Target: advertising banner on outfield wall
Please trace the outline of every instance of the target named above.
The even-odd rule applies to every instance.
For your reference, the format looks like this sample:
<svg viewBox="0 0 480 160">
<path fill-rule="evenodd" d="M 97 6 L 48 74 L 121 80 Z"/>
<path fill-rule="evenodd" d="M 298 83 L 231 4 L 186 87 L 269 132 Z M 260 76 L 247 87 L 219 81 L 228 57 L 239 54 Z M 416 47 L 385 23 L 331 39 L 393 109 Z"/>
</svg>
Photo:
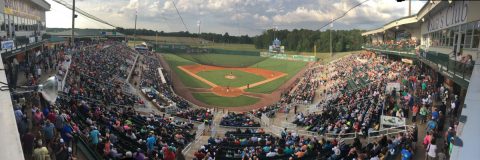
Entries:
<svg viewBox="0 0 480 160">
<path fill-rule="evenodd" d="M 310 62 L 314 62 L 316 61 L 316 57 L 314 56 L 295 55 L 279 54 L 266 52 L 262 52 L 261 51 L 260 56 L 265 57 L 269 57 L 277 59 L 289 60 L 300 61 Z"/>
</svg>

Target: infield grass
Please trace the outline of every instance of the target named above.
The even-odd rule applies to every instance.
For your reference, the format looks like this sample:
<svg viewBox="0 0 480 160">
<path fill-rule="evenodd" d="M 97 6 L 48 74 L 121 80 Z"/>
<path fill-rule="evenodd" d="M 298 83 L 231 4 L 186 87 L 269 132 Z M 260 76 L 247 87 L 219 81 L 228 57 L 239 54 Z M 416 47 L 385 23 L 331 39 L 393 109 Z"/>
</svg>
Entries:
<svg viewBox="0 0 480 160">
<path fill-rule="evenodd" d="M 259 68 L 276 71 L 282 72 L 288 74 L 285 76 L 280 78 L 262 85 L 250 88 L 251 89 L 246 89 L 247 92 L 260 93 L 271 93 L 277 89 L 282 85 L 292 78 L 294 76 L 303 68 L 304 68 L 307 63 L 308 62 L 298 61 L 293 61 L 283 60 L 270 58 L 266 60 L 258 63 L 259 64 L 252 65 L 251 67 L 255 68 Z"/>
<path fill-rule="evenodd" d="M 236 107 L 250 105 L 257 103 L 260 99 L 241 95 L 242 96 L 234 97 L 226 97 L 218 96 L 212 93 L 193 93 L 191 94 L 195 97 L 194 98 L 207 104 L 210 105 L 222 107 Z"/>
<path fill-rule="evenodd" d="M 224 86 L 239 87 L 258 82 L 263 80 L 266 78 L 254 74 L 236 70 L 230 70 L 226 69 L 224 70 L 214 70 L 198 72 L 197 75 L 198 75 L 204 78 L 209 81 L 214 83 L 220 86 Z M 234 75 L 236 79 L 229 79 L 225 78 L 226 75 L 230 73 Z"/>
</svg>

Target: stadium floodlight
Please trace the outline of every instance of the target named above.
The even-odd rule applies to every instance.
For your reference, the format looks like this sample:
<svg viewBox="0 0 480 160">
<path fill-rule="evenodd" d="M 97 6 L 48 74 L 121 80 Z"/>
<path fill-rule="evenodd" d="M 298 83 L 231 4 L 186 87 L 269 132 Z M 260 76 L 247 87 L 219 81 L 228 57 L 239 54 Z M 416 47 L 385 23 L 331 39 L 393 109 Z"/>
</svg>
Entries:
<svg viewBox="0 0 480 160">
<path fill-rule="evenodd" d="M 42 83 L 38 85 L 30 86 L 19 86 L 14 89 L 10 88 L 14 91 L 12 93 L 15 95 L 19 95 L 29 93 L 36 92 L 40 93 L 45 100 L 51 104 L 54 104 L 57 98 L 58 94 L 58 82 L 57 77 L 54 76 L 50 77 Z"/>
</svg>

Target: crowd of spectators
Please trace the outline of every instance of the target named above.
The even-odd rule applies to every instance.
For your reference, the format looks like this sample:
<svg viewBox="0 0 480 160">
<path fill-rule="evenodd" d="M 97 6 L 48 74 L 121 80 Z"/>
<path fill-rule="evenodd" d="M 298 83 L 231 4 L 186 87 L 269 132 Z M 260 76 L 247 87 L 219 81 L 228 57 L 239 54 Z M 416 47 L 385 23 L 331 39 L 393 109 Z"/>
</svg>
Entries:
<svg viewBox="0 0 480 160">
<path fill-rule="evenodd" d="M 69 75 L 67 75 L 66 84 L 64 90 L 69 96 L 86 98 L 103 102 L 107 102 L 113 104 L 132 106 L 139 101 L 138 97 L 129 92 L 129 88 L 126 82 L 127 75 L 129 71 L 133 66 L 135 55 L 127 46 L 114 42 L 84 47 L 79 53 L 72 55 L 72 62 L 70 68 Z"/>
<path fill-rule="evenodd" d="M 404 51 L 409 50 L 413 50 L 418 46 L 420 45 L 420 42 L 415 39 L 402 39 L 400 40 L 395 40 L 397 41 L 391 40 L 387 40 L 383 42 L 374 42 L 370 44 L 367 44 L 367 45 L 375 47 L 379 47 L 394 50 L 400 50 Z"/>
<path fill-rule="evenodd" d="M 274 117 L 276 112 L 280 109 L 282 108 L 279 105 L 275 104 L 274 105 L 266 106 L 262 108 L 257 109 L 250 111 L 251 114 L 258 118 L 261 118 L 262 114 L 265 114 L 267 117 L 272 118 Z"/>
<path fill-rule="evenodd" d="M 314 99 L 316 94 L 315 93 L 317 90 L 320 84 L 321 78 L 320 78 L 322 67 L 321 67 L 317 65 L 313 65 L 308 68 L 298 81 L 295 83 L 295 87 L 290 91 L 283 95 L 282 100 L 283 101 L 287 102 L 289 104 L 293 103 L 300 104 L 310 104 L 312 103 Z"/>
<path fill-rule="evenodd" d="M 251 118 L 248 114 L 244 113 L 241 113 L 229 112 L 223 116 L 220 122 L 221 127 L 222 126 L 241 127 L 260 127 L 260 123 Z"/>
<path fill-rule="evenodd" d="M 96 154 L 97 158 L 112 159 L 158 159 L 173 160 L 182 156 L 181 151 L 186 145 L 194 139 L 195 133 L 191 132 L 194 127 L 193 123 L 174 120 L 164 116 L 152 115 L 142 115 L 135 111 L 130 104 L 135 103 L 134 96 L 126 94 L 120 79 L 126 78 L 126 70 L 132 67 L 132 59 L 134 54 L 123 44 L 108 41 L 81 46 L 79 52 L 73 54 L 70 71 L 67 77 L 68 81 L 66 94 L 60 94 L 55 104 L 48 104 L 39 93 L 14 97 L 15 116 L 21 139 L 23 149 L 26 159 L 49 159 L 66 160 L 73 159 L 77 149 L 77 143 L 83 143 Z M 27 115 L 31 112 L 31 119 Z M 32 123 L 32 127 L 29 127 L 28 123 Z"/>
<path fill-rule="evenodd" d="M 356 55 L 345 58 L 330 66 L 335 68 L 336 74 L 331 74 L 327 84 L 326 96 L 330 98 L 319 104 L 323 109 L 321 113 L 313 113 L 307 114 L 299 113 L 296 117 L 294 123 L 301 126 L 306 126 L 308 130 L 323 134 L 327 133 L 336 134 L 343 134 L 353 132 L 360 132 L 367 133 L 368 129 L 373 128 L 378 128 L 379 115 L 381 115 L 382 107 L 381 93 L 383 93 L 387 79 L 386 75 L 390 68 L 385 63 L 384 59 L 378 57 L 374 57 L 367 53 L 367 54 Z M 358 89 L 347 90 L 347 85 L 360 85 L 360 79 L 364 79 L 367 85 Z M 367 59 L 369 63 L 363 63 L 356 58 Z M 353 81 L 349 81 L 346 77 L 351 77 Z M 349 63 L 353 63 L 353 65 L 345 65 Z M 402 65 L 396 63 L 393 65 Z"/>
<path fill-rule="evenodd" d="M 412 127 L 407 133 L 401 132 L 396 135 L 391 137 L 383 136 L 378 140 L 364 145 L 357 137 L 353 141 L 348 143 L 342 139 L 337 139 L 329 140 L 315 137 L 311 138 L 300 136 L 294 132 L 288 132 L 286 129 L 282 131 L 280 137 L 275 136 L 261 132 L 252 131 L 247 129 L 245 132 L 240 131 L 232 132 L 227 132 L 223 138 L 218 137 L 216 138 L 212 137 L 208 140 L 208 144 L 201 147 L 194 155 L 197 160 L 208 159 L 240 159 L 244 160 L 253 159 L 258 159 L 262 160 L 271 159 L 287 160 L 300 159 L 308 160 L 321 159 L 333 160 L 346 159 L 371 159 L 375 160 L 384 159 L 394 159 L 402 157 L 402 159 L 411 159 L 414 153 L 414 149 L 418 134 L 417 127 Z M 433 148 L 436 143 L 434 137 L 431 141 L 430 147 Z M 439 157 L 444 154 L 440 152 Z"/>
<path fill-rule="evenodd" d="M 210 109 L 200 108 L 192 108 L 185 110 L 181 110 L 176 113 L 175 112 L 175 116 L 190 120 L 196 121 L 198 122 L 202 122 L 211 123 L 209 122 L 213 120 L 213 114 Z"/>
<path fill-rule="evenodd" d="M 140 88 L 150 88 L 156 90 L 148 93 L 149 98 L 157 104 L 162 106 L 166 106 L 171 105 L 168 103 L 175 103 L 176 107 L 183 109 L 189 108 L 190 104 L 186 100 L 181 97 L 177 96 L 172 90 L 172 84 L 170 81 L 168 73 L 162 69 L 161 71 L 167 83 L 162 83 L 159 73 L 158 68 L 162 68 L 161 67 L 160 63 L 156 56 L 152 52 L 148 51 L 142 51 L 143 59 L 140 63 L 143 64 L 142 69 L 142 73 L 135 73 L 135 75 L 141 75 L 140 82 Z"/>
</svg>

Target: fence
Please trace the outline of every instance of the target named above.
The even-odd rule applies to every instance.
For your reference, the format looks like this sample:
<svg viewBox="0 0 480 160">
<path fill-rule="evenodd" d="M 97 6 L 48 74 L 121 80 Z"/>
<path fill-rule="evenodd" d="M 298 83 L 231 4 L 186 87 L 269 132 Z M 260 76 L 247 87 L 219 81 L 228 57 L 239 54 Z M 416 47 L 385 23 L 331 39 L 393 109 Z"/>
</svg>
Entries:
<svg viewBox="0 0 480 160">
<path fill-rule="evenodd" d="M 199 141 L 205 130 L 205 123 L 201 123 L 201 124 L 197 126 L 196 134 L 195 135 L 195 140 L 194 138 L 193 142 L 189 143 L 182 151 L 183 154 L 189 153 L 187 152 L 193 147 L 191 146 L 195 144 Z"/>
<path fill-rule="evenodd" d="M 370 144 L 371 139 L 378 138 L 379 138 L 385 135 L 388 136 L 388 135 L 397 134 L 401 132 L 407 132 L 409 128 L 414 127 L 410 125 L 402 125 L 404 126 L 392 127 L 388 128 L 379 130 L 380 131 L 376 131 L 368 132 L 368 134 L 367 139 Z"/>
</svg>

